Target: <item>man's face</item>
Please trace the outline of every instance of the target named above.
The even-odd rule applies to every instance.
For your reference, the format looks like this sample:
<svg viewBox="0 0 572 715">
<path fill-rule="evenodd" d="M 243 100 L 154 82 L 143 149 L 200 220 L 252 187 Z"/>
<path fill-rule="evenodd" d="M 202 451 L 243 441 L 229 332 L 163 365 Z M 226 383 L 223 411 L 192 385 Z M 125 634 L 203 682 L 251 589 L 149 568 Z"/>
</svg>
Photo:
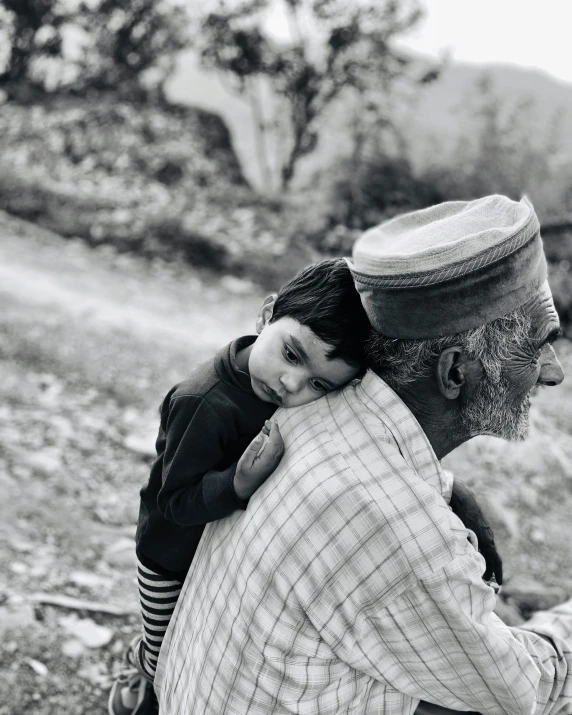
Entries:
<svg viewBox="0 0 572 715">
<path fill-rule="evenodd" d="M 564 375 L 551 344 L 560 335 L 560 325 L 549 288 L 546 283 L 537 296 L 524 306 L 530 318 L 531 328 L 529 338 L 521 344 L 514 344 L 503 364 L 500 379 L 496 380 L 485 374 L 471 399 L 461 410 L 461 419 L 464 427 L 470 435 L 489 434 L 511 440 L 522 440 L 527 436 L 529 423 L 530 393 L 535 386 L 555 386 L 562 382 Z"/>
</svg>

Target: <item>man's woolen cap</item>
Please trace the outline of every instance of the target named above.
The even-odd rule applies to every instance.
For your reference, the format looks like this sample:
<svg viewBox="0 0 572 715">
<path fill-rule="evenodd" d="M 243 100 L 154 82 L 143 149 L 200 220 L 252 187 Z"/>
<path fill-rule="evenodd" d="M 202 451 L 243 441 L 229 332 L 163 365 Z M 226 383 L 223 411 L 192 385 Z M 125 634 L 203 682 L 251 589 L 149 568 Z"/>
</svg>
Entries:
<svg viewBox="0 0 572 715">
<path fill-rule="evenodd" d="M 399 216 L 367 231 L 355 242 L 352 261 L 348 262 L 368 318 L 376 331 L 392 338 L 422 339 L 454 334 L 475 328 L 516 310 L 535 295 L 546 280 L 546 266 L 538 219 L 531 203 L 524 197 L 519 203 L 501 195 L 493 195 L 478 200 L 447 202 Z"/>
</svg>

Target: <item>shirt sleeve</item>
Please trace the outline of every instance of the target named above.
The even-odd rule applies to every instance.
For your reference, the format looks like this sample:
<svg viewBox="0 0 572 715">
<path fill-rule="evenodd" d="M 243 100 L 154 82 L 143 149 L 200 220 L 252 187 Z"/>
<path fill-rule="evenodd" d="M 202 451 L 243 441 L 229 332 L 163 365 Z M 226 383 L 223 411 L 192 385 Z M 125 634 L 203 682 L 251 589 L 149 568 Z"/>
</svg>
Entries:
<svg viewBox="0 0 572 715">
<path fill-rule="evenodd" d="M 450 542 L 452 556 L 431 573 L 423 572 L 422 579 L 402 552 L 388 549 L 387 530 L 374 527 L 382 518 L 375 502 L 356 510 L 339 534 L 337 548 L 352 557 L 343 562 L 325 590 L 318 589 L 308 606 L 308 615 L 319 632 L 338 657 L 357 670 L 365 673 L 415 700 L 423 700 L 455 710 L 479 712 L 483 715 L 572 713 L 572 665 L 571 640 L 560 636 L 569 636 L 570 629 L 545 626 L 551 641 L 532 630 L 542 631 L 541 625 L 531 624 L 530 630 L 509 628 L 494 614 L 495 596 L 493 589 L 482 581 L 483 559 L 466 538 L 466 530 L 459 527 Z M 567 625 L 572 624 L 572 616 L 567 614 Z M 400 571 L 403 575 L 401 582 L 395 577 Z M 387 574 L 392 576 L 390 589 Z"/>
<path fill-rule="evenodd" d="M 171 398 L 166 425 L 166 444 L 163 457 L 162 486 L 157 499 L 158 507 L 165 518 L 181 526 L 188 526 L 205 524 L 225 517 L 238 509 L 244 509 L 246 504 L 236 496 L 233 485 L 236 463 L 221 471 L 214 469 L 223 459 L 229 433 L 220 417 L 203 397 L 183 395 Z"/>
</svg>

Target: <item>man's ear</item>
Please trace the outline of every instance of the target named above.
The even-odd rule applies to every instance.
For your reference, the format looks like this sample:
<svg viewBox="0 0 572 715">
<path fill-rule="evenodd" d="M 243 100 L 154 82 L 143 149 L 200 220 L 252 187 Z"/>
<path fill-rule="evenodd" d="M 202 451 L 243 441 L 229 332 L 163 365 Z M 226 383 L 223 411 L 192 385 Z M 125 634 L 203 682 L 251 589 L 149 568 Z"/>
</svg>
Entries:
<svg viewBox="0 0 572 715">
<path fill-rule="evenodd" d="M 453 400 L 458 398 L 463 388 L 471 394 L 482 378 L 482 367 L 479 360 L 469 357 L 460 346 L 454 346 L 444 350 L 438 358 L 436 369 L 436 376 L 438 389 L 445 398 Z"/>
<path fill-rule="evenodd" d="M 272 316 L 275 302 L 278 294 L 274 293 L 265 298 L 259 311 L 256 321 L 256 331 L 259 335 Z"/>
</svg>

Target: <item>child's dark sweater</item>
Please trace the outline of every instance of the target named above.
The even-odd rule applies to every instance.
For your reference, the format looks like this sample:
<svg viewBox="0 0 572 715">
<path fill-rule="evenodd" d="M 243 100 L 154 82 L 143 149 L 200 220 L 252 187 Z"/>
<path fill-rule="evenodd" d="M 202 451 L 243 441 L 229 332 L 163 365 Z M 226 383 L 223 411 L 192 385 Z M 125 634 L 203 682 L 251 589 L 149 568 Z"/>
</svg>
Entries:
<svg viewBox="0 0 572 715">
<path fill-rule="evenodd" d="M 195 368 L 188 379 L 174 387 L 162 402 L 160 428 L 156 444 L 157 458 L 152 466 L 149 481 L 142 489 L 136 540 L 137 555 L 142 564 L 167 577 L 183 579 L 190 565 L 206 523 L 220 519 L 247 505 L 235 495 L 233 480 L 237 462 L 249 444 L 276 409 L 274 405 L 262 401 L 253 394 L 249 376 L 239 371 L 236 365 L 236 352 L 255 342 L 255 336 L 246 336 L 232 342 L 209 360 Z"/>
</svg>

